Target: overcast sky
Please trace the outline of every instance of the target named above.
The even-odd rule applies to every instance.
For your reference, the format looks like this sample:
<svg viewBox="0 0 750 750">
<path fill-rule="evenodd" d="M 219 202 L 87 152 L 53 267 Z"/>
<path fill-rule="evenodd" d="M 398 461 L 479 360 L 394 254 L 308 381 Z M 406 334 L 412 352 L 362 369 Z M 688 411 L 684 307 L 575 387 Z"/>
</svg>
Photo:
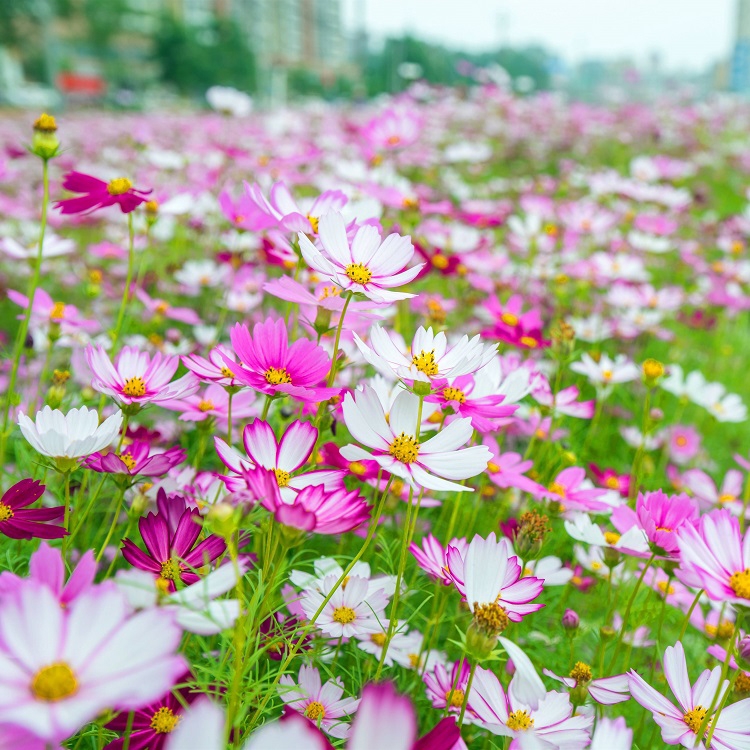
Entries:
<svg viewBox="0 0 750 750">
<path fill-rule="evenodd" d="M 604 58 L 630 56 L 642 62 L 653 52 L 659 52 L 664 66 L 670 69 L 700 69 L 729 54 L 732 42 L 737 0 L 342 0 L 347 27 L 352 29 L 364 5 L 367 30 L 374 36 L 410 32 L 420 37 L 468 50 L 496 48 L 500 42 L 512 45 L 539 43 L 556 52 L 569 62 L 591 57 Z"/>
</svg>

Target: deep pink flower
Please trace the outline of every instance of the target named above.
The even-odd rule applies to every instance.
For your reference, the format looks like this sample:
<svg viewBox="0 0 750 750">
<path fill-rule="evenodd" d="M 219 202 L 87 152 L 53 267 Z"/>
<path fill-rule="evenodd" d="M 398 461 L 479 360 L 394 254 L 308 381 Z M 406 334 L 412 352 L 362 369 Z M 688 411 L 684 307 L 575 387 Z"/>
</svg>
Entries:
<svg viewBox="0 0 750 750">
<path fill-rule="evenodd" d="M 182 363 L 202 381 L 207 382 L 214 382 L 224 386 L 233 386 L 238 385 L 234 372 L 240 365 L 231 349 L 222 344 L 218 344 L 209 353 L 208 359 L 196 354 L 192 354 L 182 357 Z M 227 364 L 228 359 L 234 360 L 234 365 L 230 368 Z"/>
<path fill-rule="evenodd" d="M 200 578 L 194 571 L 214 561 L 226 550 L 226 544 L 219 536 L 211 535 L 196 545 L 201 530 L 199 509 L 195 508 L 186 508 L 182 499 L 168 497 L 161 491 L 157 500 L 158 512 L 149 514 L 139 520 L 139 527 L 147 552 L 143 552 L 130 539 L 123 539 L 122 556 L 134 566 L 157 576 L 158 582 L 166 591 L 173 592 L 177 589 L 174 582 L 178 577 L 186 586 L 195 583 Z"/>
<path fill-rule="evenodd" d="M 540 313 L 535 307 L 523 313 L 523 298 L 519 295 L 513 295 L 506 303 L 502 304 L 493 296 L 485 304 L 486 309 L 493 317 L 494 321 L 493 326 L 484 330 L 483 335 L 498 339 L 522 348 L 532 349 L 548 347 L 550 342 L 542 338 L 542 329 L 543 325 Z"/>
<path fill-rule="evenodd" d="M 134 188 L 131 182 L 126 178 L 120 177 L 107 182 L 79 172 L 71 171 L 64 176 L 62 187 L 66 190 L 84 194 L 79 197 L 59 201 L 54 205 L 64 214 L 73 214 L 86 212 L 114 205 L 118 205 L 123 213 L 130 213 L 139 205 L 149 199 L 145 197 L 153 191 Z"/>
<path fill-rule="evenodd" d="M 698 521 L 699 515 L 698 505 L 694 500 L 683 494 L 668 496 L 660 490 L 638 494 L 635 511 L 623 504 L 615 509 L 612 514 L 612 523 L 622 535 L 635 526 L 642 529 L 653 551 L 659 554 L 676 557 L 678 550 L 676 532 L 685 525 L 693 525 Z"/>
<path fill-rule="evenodd" d="M 199 325 L 201 322 L 200 316 L 191 308 L 173 306 L 165 300 L 152 298 L 142 289 L 136 288 L 135 293 L 138 298 L 144 305 L 149 312 L 155 317 L 162 317 L 170 319 L 190 325 Z"/>
<path fill-rule="evenodd" d="M 605 488 L 618 491 L 621 496 L 627 498 L 629 494 L 630 484 L 630 474 L 618 474 L 614 469 L 608 468 L 601 468 L 591 462 L 588 467 L 598 483 Z"/>
<path fill-rule="evenodd" d="M 515 487 L 521 490 L 535 495 L 544 492 L 544 488 L 525 474 L 534 465 L 532 460 L 524 460 L 520 454 L 513 452 L 500 453 L 497 447 L 497 442 L 489 437 L 484 440 L 484 444 L 488 447 L 492 454 L 487 467 L 488 476 L 493 483 L 499 487 L 505 489 Z"/>
<path fill-rule="evenodd" d="M 306 339 L 299 339 L 289 346 L 286 327 L 283 318 L 275 321 L 269 318 L 265 322 L 256 324 L 251 335 L 246 325 L 237 323 L 231 330 L 230 336 L 233 347 L 240 360 L 242 366 L 238 368 L 236 362 L 226 355 L 222 355 L 227 367 L 234 372 L 236 380 L 267 395 L 287 394 L 302 401 L 317 403 L 331 398 L 339 393 L 340 389 L 320 387 L 331 367 L 330 359 L 323 348 Z"/>
<path fill-rule="evenodd" d="M 431 533 L 423 537 L 421 549 L 416 543 L 412 542 L 409 548 L 418 565 L 434 579 L 442 581 L 444 585 L 453 585 L 453 579 L 448 570 L 448 551 L 451 547 L 457 549 L 461 558 L 465 557 L 468 542 L 462 538 L 453 538 L 445 548 Z"/>
<path fill-rule="evenodd" d="M 26 507 L 37 501 L 43 494 L 46 487 L 41 482 L 28 478 L 17 483 L 8 489 L 0 499 L 0 532 L 6 536 L 15 539 L 27 539 L 38 538 L 51 539 L 64 537 L 67 533 L 64 527 L 45 522 L 62 520 L 64 513 L 64 506 L 30 509 Z"/>
<path fill-rule="evenodd" d="M 560 503 L 565 510 L 602 511 L 610 507 L 599 499 L 606 494 L 605 490 L 591 487 L 591 483 L 585 478 L 585 470 L 580 467 L 570 467 L 560 472 L 549 485 L 543 496 L 549 499 Z"/>
<path fill-rule="evenodd" d="M 130 476 L 161 476 L 186 459 L 186 450 L 176 446 L 159 453 L 152 453 L 150 443 L 143 441 L 136 441 L 124 448 L 119 454 L 113 451 L 106 453 L 94 453 L 83 461 L 84 465 L 88 468 L 98 472 L 117 474 L 126 474 Z"/>
</svg>

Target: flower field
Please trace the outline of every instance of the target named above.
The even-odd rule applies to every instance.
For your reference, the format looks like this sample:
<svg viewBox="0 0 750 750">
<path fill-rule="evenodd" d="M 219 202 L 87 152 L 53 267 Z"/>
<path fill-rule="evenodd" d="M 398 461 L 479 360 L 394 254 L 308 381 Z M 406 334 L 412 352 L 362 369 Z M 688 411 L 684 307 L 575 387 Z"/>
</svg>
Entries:
<svg viewBox="0 0 750 750">
<path fill-rule="evenodd" d="M 633 104 L 609 107 L 566 103 L 550 94 L 518 99 L 491 85 L 462 92 L 416 87 L 395 99 L 348 108 L 319 103 L 260 113 L 12 115 L 0 121 L 0 253 L 3 285 L 0 460 L 0 749 L 259 750 L 649 749 L 669 746 L 750 750 L 750 439 L 747 423 L 750 281 L 749 106 L 737 102 Z"/>
</svg>

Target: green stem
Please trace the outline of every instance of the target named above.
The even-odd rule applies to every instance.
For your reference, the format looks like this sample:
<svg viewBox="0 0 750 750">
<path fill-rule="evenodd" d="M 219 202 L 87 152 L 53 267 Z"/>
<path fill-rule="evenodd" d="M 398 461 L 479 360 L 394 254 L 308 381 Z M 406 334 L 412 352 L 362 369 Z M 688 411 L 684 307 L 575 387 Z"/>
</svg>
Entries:
<svg viewBox="0 0 750 750">
<path fill-rule="evenodd" d="M 134 268 L 134 231 L 133 214 L 131 211 L 128 215 L 128 227 L 129 245 L 127 274 L 120 308 L 115 328 L 112 335 L 113 342 L 112 347 L 112 353 L 116 352 L 117 346 L 121 333 L 126 311 L 128 306 L 130 291 Z"/>
<path fill-rule="evenodd" d="M 701 597 L 705 590 L 701 589 L 697 593 L 692 603 L 685 616 L 679 636 L 677 640 L 682 641 L 686 632 L 689 621 L 692 614 L 695 608 L 698 604 Z"/>
<path fill-rule="evenodd" d="M 112 503 L 107 514 L 112 514 L 112 521 L 105 539 L 99 552 L 96 557 L 96 563 L 100 562 L 111 539 L 117 524 L 122 499 L 124 495 L 125 488 L 124 484 L 115 495 Z"/>
<path fill-rule="evenodd" d="M 230 391 L 228 394 L 227 417 L 227 442 L 230 447 L 232 444 L 232 404 L 234 393 L 234 391 Z"/>
<path fill-rule="evenodd" d="M 266 394 L 265 401 L 260 419 L 263 421 L 266 421 L 270 405 L 274 397 L 270 394 Z"/>
<path fill-rule="evenodd" d="M 96 499 L 98 496 L 106 480 L 107 475 L 104 473 L 95 491 L 90 495 L 89 500 L 83 512 L 78 519 L 78 521 L 69 538 L 69 544 L 72 545 L 73 541 L 82 527 L 90 512 Z M 83 494 L 83 484 L 80 492 L 78 493 L 81 498 Z"/>
<path fill-rule="evenodd" d="M 706 747 L 710 748 L 713 735 L 718 723 L 719 718 L 734 683 L 728 686 L 723 695 L 721 695 L 722 688 L 727 677 L 731 659 L 734 653 L 741 632 L 742 616 L 741 612 L 738 612 L 733 635 L 731 640 L 727 645 L 726 655 L 722 668 L 720 680 L 705 717 L 697 734 L 698 738 L 703 737 L 710 720 L 711 726 L 706 741 Z M 721 697 L 716 713 L 712 719 L 712 711 Z M 736 674 L 740 672 L 738 668 L 734 677 L 736 680 Z"/>
<path fill-rule="evenodd" d="M 472 687 L 473 681 L 477 666 L 475 662 L 471 667 L 470 673 L 459 717 L 458 724 L 459 729 L 462 727 L 470 693 Z"/>
<path fill-rule="evenodd" d="M 229 554 L 237 576 L 236 592 L 240 605 L 240 612 L 234 628 L 234 648 L 235 654 L 234 671 L 230 691 L 224 737 L 225 744 L 229 743 L 232 729 L 239 706 L 239 702 L 241 694 L 241 686 L 243 671 L 243 659 L 245 647 L 245 636 L 246 632 L 245 623 L 243 587 L 243 578 L 239 563 L 237 540 L 233 536 L 229 541 Z"/>
<path fill-rule="evenodd" d="M 20 327 L 18 331 L 13 354 L 13 361 L 6 395 L 2 428 L 0 435 L 0 470 L 5 464 L 6 441 L 9 433 L 8 426 L 11 406 L 14 398 L 20 361 L 23 351 L 29 327 L 34 297 L 39 284 L 43 253 L 43 246 L 47 222 L 47 215 L 49 200 L 49 183 L 48 160 L 43 158 L 43 197 L 41 211 L 41 220 L 37 255 L 33 274 L 27 292 L 28 304 Z"/>
<path fill-rule="evenodd" d="M 342 329 L 346 313 L 353 296 L 351 291 L 347 293 L 344 305 L 341 311 L 339 320 L 336 331 L 333 348 L 331 368 L 327 380 L 327 387 L 331 388 L 334 382 L 338 364 L 338 351 Z"/>
</svg>

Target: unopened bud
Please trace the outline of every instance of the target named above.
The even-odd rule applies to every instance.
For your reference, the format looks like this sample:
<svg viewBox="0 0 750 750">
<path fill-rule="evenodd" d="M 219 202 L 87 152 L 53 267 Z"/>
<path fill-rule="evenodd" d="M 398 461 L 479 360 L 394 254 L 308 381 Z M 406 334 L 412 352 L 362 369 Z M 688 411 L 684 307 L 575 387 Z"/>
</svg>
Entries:
<svg viewBox="0 0 750 750">
<path fill-rule="evenodd" d="M 34 132 L 32 138 L 31 151 L 45 161 L 56 156 L 59 150 L 60 143 L 56 135 L 57 125 L 54 117 L 44 113 L 34 122 L 33 128 Z"/>
<path fill-rule="evenodd" d="M 655 359 L 649 358 L 643 363 L 642 368 L 643 378 L 646 385 L 650 387 L 654 387 L 664 374 L 664 365 Z"/>
<path fill-rule="evenodd" d="M 215 533 L 225 539 L 229 539 L 238 528 L 238 516 L 237 509 L 228 503 L 218 502 L 211 506 L 206 515 L 206 522 L 213 533 Z"/>
<path fill-rule="evenodd" d="M 739 642 L 737 648 L 737 660 L 741 667 L 747 670 L 750 670 L 750 635 L 745 635 Z"/>
<path fill-rule="evenodd" d="M 415 394 L 419 396 L 426 396 L 430 394 L 431 390 L 430 384 L 426 382 L 418 380 L 415 380 L 412 389 Z"/>
<path fill-rule="evenodd" d="M 60 385 L 53 385 L 48 389 L 46 397 L 46 404 L 50 406 L 53 409 L 58 409 L 62 402 L 66 392 L 64 386 Z"/>
<path fill-rule="evenodd" d="M 566 609 L 561 619 L 561 623 L 564 630 L 576 632 L 580 624 L 580 619 L 578 613 L 571 609 Z"/>
</svg>

